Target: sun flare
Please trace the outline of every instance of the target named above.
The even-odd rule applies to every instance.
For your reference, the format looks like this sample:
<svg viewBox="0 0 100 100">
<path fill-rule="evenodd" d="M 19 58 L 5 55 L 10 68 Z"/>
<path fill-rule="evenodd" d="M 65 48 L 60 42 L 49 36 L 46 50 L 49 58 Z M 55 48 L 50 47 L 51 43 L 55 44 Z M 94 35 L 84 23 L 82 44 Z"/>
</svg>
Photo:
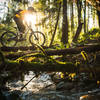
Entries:
<svg viewBox="0 0 100 100">
<path fill-rule="evenodd" d="M 34 14 L 35 15 L 31 14 L 26 14 L 24 18 L 24 20 L 27 24 L 28 25 L 30 26 L 31 24 L 31 27 L 35 26 L 36 22 L 36 15 Z"/>
<path fill-rule="evenodd" d="M 24 23 L 28 25 L 29 27 L 30 25 L 32 29 L 36 30 L 38 29 L 36 28 L 41 29 L 41 25 L 38 24 L 41 23 L 41 22 L 44 17 L 44 15 L 42 13 L 38 12 L 34 13 L 30 14 L 30 13 L 25 14 L 24 19 Z"/>
</svg>

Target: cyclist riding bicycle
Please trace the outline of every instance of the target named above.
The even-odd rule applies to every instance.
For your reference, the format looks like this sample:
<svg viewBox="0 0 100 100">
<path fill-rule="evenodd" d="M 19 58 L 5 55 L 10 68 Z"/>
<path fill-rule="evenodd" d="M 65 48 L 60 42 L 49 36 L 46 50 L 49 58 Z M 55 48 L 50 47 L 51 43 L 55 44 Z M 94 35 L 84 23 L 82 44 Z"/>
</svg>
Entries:
<svg viewBox="0 0 100 100">
<path fill-rule="evenodd" d="M 0 39 L 2 46 L 8 47 L 12 47 L 16 46 L 17 43 L 23 41 L 27 41 L 27 39 L 32 46 L 34 45 L 38 45 L 37 44 L 41 46 L 44 45 L 45 41 L 45 36 L 42 32 L 38 31 L 35 31 L 33 30 L 36 23 L 34 23 L 32 22 L 36 20 L 35 14 L 36 16 L 36 12 L 33 7 L 29 7 L 28 10 L 21 10 L 21 9 L 16 12 L 14 16 L 14 20 L 17 25 L 18 28 L 19 29 L 15 31 L 17 32 L 11 31 L 13 30 L 6 31 L 3 33 L 2 34 L 0 38 L 1 40 Z M 28 37 L 27 35 L 28 33 Z"/>
<path fill-rule="evenodd" d="M 24 20 L 26 14 L 31 14 L 36 11 L 34 9 L 33 7 L 28 7 L 28 9 L 26 10 L 22 10 L 20 9 L 15 13 L 14 20 L 17 25 L 18 29 L 20 32 L 21 37 L 23 36 L 21 35 L 25 32 L 26 26 Z"/>
</svg>

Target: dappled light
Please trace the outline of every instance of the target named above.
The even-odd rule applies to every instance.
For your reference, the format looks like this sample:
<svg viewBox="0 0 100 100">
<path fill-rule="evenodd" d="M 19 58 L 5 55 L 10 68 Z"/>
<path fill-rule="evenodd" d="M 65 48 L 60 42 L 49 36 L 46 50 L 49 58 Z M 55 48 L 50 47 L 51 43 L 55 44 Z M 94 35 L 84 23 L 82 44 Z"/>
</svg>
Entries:
<svg viewBox="0 0 100 100">
<path fill-rule="evenodd" d="M 100 98 L 100 1 L 98 0 L 4 0 L 0 1 L 0 100 L 99 100 Z"/>
<path fill-rule="evenodd" d="M 35 27 L 36 21 L 36 16 L 31 14 L 25 14 L 25 16 L 24 21 L 27 22 L 28 25 L 32 25 L 33 26 L 34 25 Z"/>
<path fill-rule="evenodd" d="M 41 22 L 44 16 L 42 15 L 44 14 L 40 14 L 43 12 L 35 12 L 31 14 L 30 13 L 26 13 L 24 18 L 24 22 L 25 22 L 29 25 L 27 26 L 31 26 L 33 30 L 35 30 L 36 32 L 37 29 L 42 31 L 44 30 L 41 30 L 41 28 L 42 26 L 38 24 L 41 24 Z"/>
</svg>

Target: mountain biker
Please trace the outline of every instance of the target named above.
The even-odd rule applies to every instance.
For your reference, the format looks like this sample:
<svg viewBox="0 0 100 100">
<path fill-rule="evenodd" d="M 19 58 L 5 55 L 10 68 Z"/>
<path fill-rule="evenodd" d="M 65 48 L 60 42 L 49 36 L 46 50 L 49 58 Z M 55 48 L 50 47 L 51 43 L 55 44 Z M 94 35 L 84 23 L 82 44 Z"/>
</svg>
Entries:
<svg viewBox="0 0 100 100">
<path fill-rule="evenodd" d="M 34 8 L 32 7 L 28 7 L 28 9 L 26 10 L 19 9 L 18 12 L 17 10 L 14 16 L 14 20 L 17 25 L 18 29 L 20 32 L 21 38 L 22 36 L 22 35 L 25 31 L 26 27 L 24 21 L 25 14 L 35 12 Z"/>
</svg>

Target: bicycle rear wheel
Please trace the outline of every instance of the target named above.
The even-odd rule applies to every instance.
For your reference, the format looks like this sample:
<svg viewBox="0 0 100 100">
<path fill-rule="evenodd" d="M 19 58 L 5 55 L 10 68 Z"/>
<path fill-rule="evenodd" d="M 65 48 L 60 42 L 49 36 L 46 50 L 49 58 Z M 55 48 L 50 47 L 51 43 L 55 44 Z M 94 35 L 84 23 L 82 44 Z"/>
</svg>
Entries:
<svg viewBox="0 0 100 100">
<path fill-rule="evenodd" d="M 9 32 L 4 32 L 1 36 L 1 44 L 5 47 L 12 47 L 16 45 L 17 41 L 16 40 L 17 36 L 14 32 L 8 31 Z"/>
<path fill-rule="evenodd" d="M 36 31 L 33 32 L 35 33 L 31 33 L 29 37 L 29 42 L 33 45 L 38 45 L 43 46 L 45 42 L 45 36 L 42 32 Z"/>
</svg>

